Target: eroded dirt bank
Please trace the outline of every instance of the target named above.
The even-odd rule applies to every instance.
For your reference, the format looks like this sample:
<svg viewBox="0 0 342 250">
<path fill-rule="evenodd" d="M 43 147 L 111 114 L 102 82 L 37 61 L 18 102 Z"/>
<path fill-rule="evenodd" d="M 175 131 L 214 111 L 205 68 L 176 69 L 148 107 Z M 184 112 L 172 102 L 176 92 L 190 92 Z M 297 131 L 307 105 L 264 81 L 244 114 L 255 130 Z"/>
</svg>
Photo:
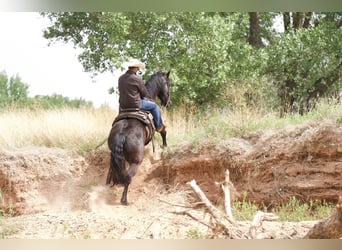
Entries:
<svg viewBox="0 0 342 250">
<path fill-rule="evenodd" d="M 277 130 L 270 130 L 262 134 L 256 134 L 247 139 L 235 138 L 220 142 L 215 145 L 205 146 L 201 149 L 194 151 L 186 147 L 182 154 L 172 155 L 165 159 L 161 167 L 155 170 L 156 176 L 163 176 L 164 182 L 172 185 L 184 184 L 193 178 L 197 181 L 213 202 L 221 198 L 216 194 L 221 191 L 214 185 L 214 181 L 223 181 L 225 169 L 230 169 L 230 177 L 236 188 L 235 199 L 241 199 L 243 194 L 247 194 L 247 199 L 267 206 L 284 203 L 291 197 L 295 196 L 300 200 L 304 201 L 315 200 L 337 202 L 338 198 L 342 193 L 342 129 L 341 125 L 326 123 L 308 123 L 303 125 L 291 126 Z"/>
<path fill-rule="evenodd" d="M 131 185 L 128 196 L 131 206 L 125 207 L 119 204 L 122 187 L 111 188 L 104 185 L 109 163 L 109 155 L 106 150 L 98 151 L 82 155 L 60 149 L 32 148 L 0 151 L 0 187 L 1 191 L 0 208 L 17 216 L 0 220 L 0 234 L 7 238 L 191 238 L 208 234 L 208 227 L 190 218 L 177 207 L 169 204 L 189 204 L 193 200 L 192 193 L 186 183 L 194 178 L 202 189 L 213 202 L 222 203 L 222 197 L 219 188 L 213 183 L 224 179 L 224 171 L 228 168 L 235 187 L 234 199 L 241 199 L 245 193 L 248 199 L 268 207 L 281 203 L 294 196 L 304 201 L 312 199 L 331 201 L 335 202 L 342 193 L 342 126 L 328 122 L 322 123 L 309 123 L 297 126 L 291 126 L 278 130 L 272 130 L 246 138 L 233 138 L 221 141 L 214 145 L 208 145 L 196 150 L 189 146 L 183 145 L 172 153 L 168 152 L 152 154 L 147 147 L 145 159 Z M 301 238 L 314 222 L 301 223 L 273 223 L 270 228 L 278 238 Z M 208 214 L 198 211 L 191 211 L 198 217 L 209 220 Z"/>
</svg>

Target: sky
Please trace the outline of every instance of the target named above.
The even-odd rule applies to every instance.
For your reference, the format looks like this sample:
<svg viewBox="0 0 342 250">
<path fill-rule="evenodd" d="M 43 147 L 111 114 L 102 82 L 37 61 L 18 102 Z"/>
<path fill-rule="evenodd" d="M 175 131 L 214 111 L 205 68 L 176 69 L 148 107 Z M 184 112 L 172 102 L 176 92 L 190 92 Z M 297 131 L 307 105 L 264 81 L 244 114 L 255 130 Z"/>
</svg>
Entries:
<svg viewBox="0 0 342 250">
<path fill-rule="evenodd" d="M 19 75 L 23 83 L 28 85 L 29 96 L 58 94 L 71 98 L 69 99 L 81 98 L 92 102 L 95 108 L 105 104 L 117 109 L 117 97 L 108 93 L 108 88 L 117 86 L 118 73 L 114 75 L 110 73 L 100 74 L 96 77 L 92 78 L 90 73 L 84 72 L 83 68 L 77 57 L 79 50 L 75 49 L 72 45 L 58 42 L 48 46 L 48 40 L 43 37 L 43 29 L 49 22 L 36 12 L 0 12 L 0 72 L 5 71 L 8 77 Z"/>
</svg>

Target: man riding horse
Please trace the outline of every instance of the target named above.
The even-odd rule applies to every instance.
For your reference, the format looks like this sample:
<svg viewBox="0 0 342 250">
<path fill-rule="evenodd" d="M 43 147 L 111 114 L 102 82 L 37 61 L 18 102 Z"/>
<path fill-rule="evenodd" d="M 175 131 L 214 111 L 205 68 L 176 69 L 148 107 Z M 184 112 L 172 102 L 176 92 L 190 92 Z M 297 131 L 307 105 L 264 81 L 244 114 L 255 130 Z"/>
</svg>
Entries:
<svg viewBox="0 0 342 250">
<path fill-rule="evenodd" d="M 171 105 L 170 90 L 170 78 L 169 80 L 170 71 L 166 73 L 162 72 L 157 72 L 151 75 L 145 85 L 141 78 L 136 74 L 140 69 L 144 69 L 145 65 L 136 59 L 131 59 L 128 64 L 128 71 L 119 78 L 119 101 L 120 107 L 119 114 L 114 121 L 108 137 L 108 144 L 110 151 L 110 165 L 106 180 L 106 184 L 119 185 L 123 185 L 124 188 L 121 199 L 121 204 L 128 205 L 127 196 L 128 188 L 132 180 L 136 173 L 138 166 L 142 163 L 144 156 L 144 148 L 153 137 L 154 128 L 159 132 L 162 138 L 163 148 L 167 146 L 166 135 L 167 133 L 161 117 L 159 107 L 155 102 L 157 98 L 161 101 L 161 106 L 168 107 Z M 146 110 L 151 112 L 154 119 L 152 119 Z"/>
<path fill-rule="evenodd" d="M 137 75 L 137 71 L 145 69 L 145 64 L 140 61 L 136 59 L 130 59 L 127 66 L 128 70 L 124 74 L 120 76 L 118 82 L 120 111 L 127 110 L 138 109 L 151 112 L 156 130 L 157 132 L 162 133 L 166 127 L 163 123 L 160 110 L 158 106 L 155 102 L 149 100 L 143 99 L 147 96 L 147 91 L 144 82 L 141 77 Z"/>
</svg>

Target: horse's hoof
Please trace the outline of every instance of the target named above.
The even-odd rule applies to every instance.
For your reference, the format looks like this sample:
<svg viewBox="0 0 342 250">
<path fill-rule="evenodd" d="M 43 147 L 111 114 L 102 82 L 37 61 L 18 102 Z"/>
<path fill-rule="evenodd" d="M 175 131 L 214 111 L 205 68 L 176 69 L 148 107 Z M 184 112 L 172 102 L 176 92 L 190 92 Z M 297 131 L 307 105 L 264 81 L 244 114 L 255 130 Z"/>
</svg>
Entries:
<svg viewBox="0 0 342 250">
<path fill-rule="evenodd" d="M 128 206 L 129 203 L 126 201 L 121 200 L 121 204 L 127 206 Z"/>
</svg>

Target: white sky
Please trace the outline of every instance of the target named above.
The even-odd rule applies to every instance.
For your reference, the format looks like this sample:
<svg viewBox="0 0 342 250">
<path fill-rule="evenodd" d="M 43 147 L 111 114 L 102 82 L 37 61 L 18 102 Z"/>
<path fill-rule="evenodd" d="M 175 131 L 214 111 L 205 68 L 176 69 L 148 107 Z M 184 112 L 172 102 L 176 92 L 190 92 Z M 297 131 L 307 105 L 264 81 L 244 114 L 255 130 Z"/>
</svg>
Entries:
<svg viewBox="0 0 342 250">
<path fill-rule="evenodd" d="M 31 12 L 0 12 L 0 72 L 5 71 L 8 76 L 14 76 L 18 74 L 22 82 L 29 85 L 29 96 L 58 94 L 69 97 L 71 99 L 78 98 L 82 98 L 88 101 L 92 101 L 95 107 L 105 104 L 115 108 L 117 107 L 117 100 L 113 94 L 109 95 L 107 90 L 111 87 L 117 87 L 117 77 L 109 73 L 100 75 L 93 79 L 91 78 L 91 74 L 84 72 L 81 64 L 77 58 L 77 50 L 70 44 L 65 44 L 61 42 L 48 46 L 48 41 L 42 35 L 42 31 L 47 21 L 42 18 L 39 13 Z"/>
</svg>

